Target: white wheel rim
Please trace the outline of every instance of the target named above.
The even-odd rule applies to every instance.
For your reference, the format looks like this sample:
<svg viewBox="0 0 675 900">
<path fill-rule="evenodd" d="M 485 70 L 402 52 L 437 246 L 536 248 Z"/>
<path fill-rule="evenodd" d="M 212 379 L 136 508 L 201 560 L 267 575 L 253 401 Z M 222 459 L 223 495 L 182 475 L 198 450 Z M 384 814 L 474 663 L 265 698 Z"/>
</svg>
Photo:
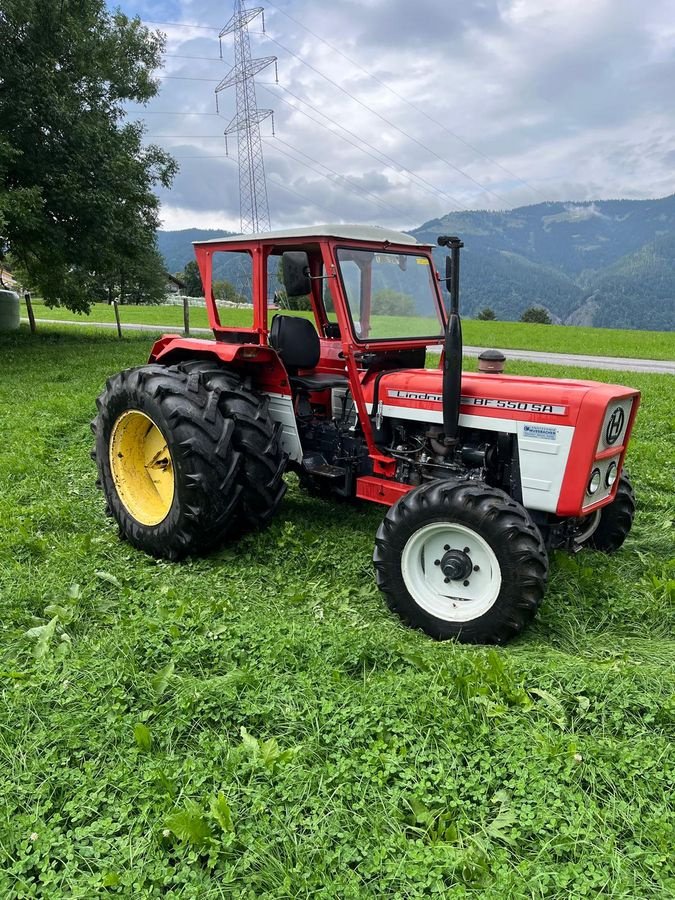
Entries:
<svg viewBox="0 0 675 900">
<path fill-rule="evenodd" d="M 495 603 L 501 590 L 502 578 L 499 563 L 491 547 L 478 533 L 463 525 L 445 522 L 439 522 L 423 526 L 408 539 L 401 556 L 401 568 L 403 580 L 410 595 L 423 610 L 439 619 L 450 622 L 467 622 L 484 615 Z M 442 561 L 447 547 L 465 553 L 472 562 L 472 572 L 465 578 L 447 581 L 441 566 L 435 561 Z"/>
<path fill-rule="evenodd" d="M 601 508 L 582 518 L 580 521 L 578 529 L 574 536 L 574 540 L 576 544 L 580 545 L 587 541 L 595 532 L 599 525 L 601 517 Z"/>
</svg>

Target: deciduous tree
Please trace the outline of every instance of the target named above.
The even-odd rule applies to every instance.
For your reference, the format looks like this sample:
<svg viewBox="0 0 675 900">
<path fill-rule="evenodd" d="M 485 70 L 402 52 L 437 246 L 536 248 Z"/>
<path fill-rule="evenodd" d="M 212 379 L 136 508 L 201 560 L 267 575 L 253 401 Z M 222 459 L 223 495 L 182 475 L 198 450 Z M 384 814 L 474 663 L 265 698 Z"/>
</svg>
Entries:
<svg viewBox="0 0 675 900">
<path fill-rule="evenodd" d="M 84 311 L 111 273 L 137 270 L 144 260 L 151 265 L 160 204 L 152 188 L 158 184 L 169 186 L 177 168 L 174 162 L 160 147 L 143 145 L 143 125 L 126 119 L 124 108 L 127 101 L 145 104 L 158 90 L 153 74 L 161 62 L 163 38 L 120 12 L 109 13 L 104 0 L 3 0 L 0 14 L 0 243 L 20 268 L 26 284 L 41 292 L 46 302 Z"/>
</svg>

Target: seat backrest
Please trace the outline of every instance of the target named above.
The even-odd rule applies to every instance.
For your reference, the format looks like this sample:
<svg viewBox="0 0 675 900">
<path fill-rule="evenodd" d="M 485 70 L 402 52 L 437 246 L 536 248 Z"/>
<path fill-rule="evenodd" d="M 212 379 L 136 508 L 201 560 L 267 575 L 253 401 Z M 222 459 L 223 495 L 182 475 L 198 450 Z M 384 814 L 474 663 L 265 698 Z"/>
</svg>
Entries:
<svg viewBox="0 0 675 900">
<path fill-rule="evenodd" d="M 308 320 L 300 317 L 280 315 L 275 315 L 272 321 L 269 336 L 269 343 L 278 353 L 288 371 L 295 371 L 299 369 L 310 369 L 316 366 L 320 357 L 320 339 L 312 323 Z"/>
</svg>

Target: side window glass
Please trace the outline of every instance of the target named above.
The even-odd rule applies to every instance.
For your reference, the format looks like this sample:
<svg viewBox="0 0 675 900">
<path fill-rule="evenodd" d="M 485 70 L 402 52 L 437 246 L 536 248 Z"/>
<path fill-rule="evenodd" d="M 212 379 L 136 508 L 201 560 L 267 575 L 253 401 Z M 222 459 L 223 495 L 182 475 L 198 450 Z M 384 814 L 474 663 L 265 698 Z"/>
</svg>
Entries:
<svg viewBox="0 0 675 900">
<path fill-rule="evenodd" d="M 218 308 L 233 310 L 227 317 L 227 325 L 246 328 L 253 327 L 253 276 L 251 255 L 246 252 L 214 252 L 213 257 L 212 282 L 213 293 Z"/>
</svg>

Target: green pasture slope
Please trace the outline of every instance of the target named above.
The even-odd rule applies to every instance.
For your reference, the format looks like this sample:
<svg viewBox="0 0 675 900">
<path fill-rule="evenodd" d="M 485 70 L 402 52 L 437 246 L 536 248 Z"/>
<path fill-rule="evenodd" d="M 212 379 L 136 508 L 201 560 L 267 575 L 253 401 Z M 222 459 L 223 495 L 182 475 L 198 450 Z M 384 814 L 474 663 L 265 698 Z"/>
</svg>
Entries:
<svg viewBox="0 0 675 900">
<path fill-rule="evenodd" d="M 503 650 L 438 643 L 403 627 L 386 608 L 372 580 L 371 543 L 383 509 L 368 505 L 334 505 L 302 495 L 294 479 L 275 523 L 206 559 L 174 564 L 150 559 L 120 541 L 94 485 L 89 421 L 106 375 L 146 360 L 148 338 L 70 331 L 0 337 L 0 535 L 0 896 L 4 898 L 314 898 L 632 898 L 675 897 L 675 734 L 675 549 L 673 543 L 675 417 L 670 376 L 616 375 L 644 392 L 629 464 L 641 505 L 634 530 L 623 550 L 611 559 L 592 552 L 554 558 L 549 592 L 537 621 L 526 635 Z M 512 364 L 512 371 L 612 379 L 612 374 Z"/>
<path fill-rule="evenodd" d="M 465 319 L 462 324 L 464 342 L 468 345 L 567 353 L 675 360 L 675 332 L 657 332 L 618 330 L 567 326 L 550 326 L 512 322 L 483 322 Z M 183 306 L 124 306 L 120 308 L 121 323 L 183 328 Z M 37 302 L 35 308 L 37 317 L 60 320 L 114 322 L 113 308 L 106 304 L 93 305 L 90 316 L 80 316 L 62 308 L 48 308 Z M 221 324 L 233 327 L 249 326 L 252 319 L 250 311 L 243 309 L 222 309 Z M 202 308 L 190 308 L 191 327 L 208 327 L 207 311 Z M 396 319 L 396 333 L 404 335 L 409 324 L 403 316 Z"/>
</svg>

